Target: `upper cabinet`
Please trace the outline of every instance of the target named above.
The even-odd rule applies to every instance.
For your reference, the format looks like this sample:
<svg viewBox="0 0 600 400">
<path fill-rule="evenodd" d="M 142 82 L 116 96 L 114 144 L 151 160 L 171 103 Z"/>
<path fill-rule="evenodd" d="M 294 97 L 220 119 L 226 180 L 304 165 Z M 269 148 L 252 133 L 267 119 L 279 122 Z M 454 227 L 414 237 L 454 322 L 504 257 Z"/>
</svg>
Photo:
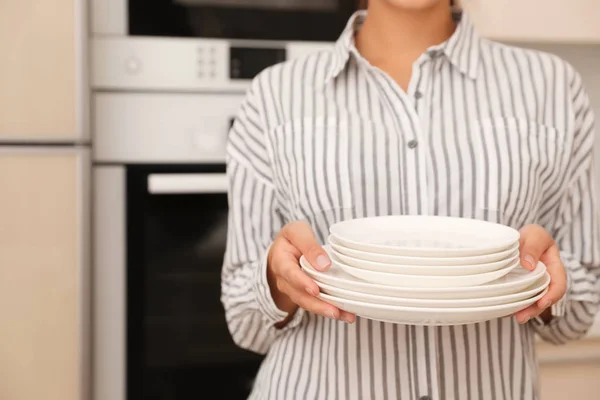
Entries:
<svg viewBox="0 0 600 400">
<path fill-rule="evenodd" d="M 86 85 L 85 44 L 86 40 L 84 0 L 0 0 L 0 47 L 2 54 L 0 65 L 0 142 L 12 141 L 23 142 L 57 142 L 86 140 Z"/>
<path fill-rule="evenodd" d="M 545 42 L 568 43 L 600 43 L 600 0 L 594 0 L 500 0 L 462 0 L 463 7 L 469 14 L 482 35 L 492 39 L 509 42 Z"/>
</svg>

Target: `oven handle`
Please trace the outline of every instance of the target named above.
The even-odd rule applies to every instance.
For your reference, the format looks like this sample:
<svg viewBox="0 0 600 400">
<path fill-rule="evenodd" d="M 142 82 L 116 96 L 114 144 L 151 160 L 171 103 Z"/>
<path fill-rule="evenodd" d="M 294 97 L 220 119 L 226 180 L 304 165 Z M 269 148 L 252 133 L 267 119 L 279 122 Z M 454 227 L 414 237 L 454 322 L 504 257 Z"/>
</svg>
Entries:
<svg viewBox="0 0 600 400">
<path fill-rule="evenodd" d="M 228 179 L 226 174 L 220 173 L 199 173 L 197 174 L 150 174 L 148 177 L 148 192 L 151 194 L 208 194 L 227 193 L 228 187 Z"/>
</svg>

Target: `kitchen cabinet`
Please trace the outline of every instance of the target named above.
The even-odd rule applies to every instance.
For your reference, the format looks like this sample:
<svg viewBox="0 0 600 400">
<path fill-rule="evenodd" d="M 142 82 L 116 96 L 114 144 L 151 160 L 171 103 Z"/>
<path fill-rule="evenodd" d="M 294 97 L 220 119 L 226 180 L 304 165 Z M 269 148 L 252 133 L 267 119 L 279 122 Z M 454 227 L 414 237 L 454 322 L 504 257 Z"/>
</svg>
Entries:
<svg viewBox="0 0 600 400">
<path fill-rule="evenodd" d="M 0 149 L 0 315 L 2 319 L 0 330 L 0 399 L 21 400 L 87 400 L 87 375 L 89 324 L 88 285 L 89 257 L 88 191 L 86 186 L 89 181 L 88 150 L 66 149 L 53 149 L 47 150 L 14 148 L 9 150 Z"/>
<path fill-rule="evenodd" d="M 58 142 L 85 140 L 86 124 L 86 92 L 85 21 L 84 0 L 1 0 L 0 5 L 0 47 L 2 54 L 0 65 L 0 142 Z"/>
<path fill-rule="evenodd" d="M 573 0 L 567 2 L 563 0 L 530 0 L 526 1 L 514 0 L 462 0 L 463 7 L 469 14 L 483 36 L 498 40 L 512 42 L 555 42 L 578 43 L 600 43 L 600 2 L 596 0 Z"/>
</svg>

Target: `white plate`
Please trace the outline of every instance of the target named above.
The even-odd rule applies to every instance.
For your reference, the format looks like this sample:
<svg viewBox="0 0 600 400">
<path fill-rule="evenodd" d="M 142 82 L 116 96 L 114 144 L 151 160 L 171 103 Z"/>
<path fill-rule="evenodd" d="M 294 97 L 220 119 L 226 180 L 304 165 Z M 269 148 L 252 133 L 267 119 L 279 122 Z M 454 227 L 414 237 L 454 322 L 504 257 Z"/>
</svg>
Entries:
<svg viewBox="0 0 600 400">
<path fill-rule="evenodd" d="M 353 300 L 368 303 L 397 306 L 416 307 L 451 308 L 476 307 L 491 306 L 511 303 L 527 299 L 534 296 L 548 287 L 550 280 L 550 275 L 547 272 L 543 277 L 538 280 L 531 286 L 525 290 L 511 294 L 499 296 L 470 299 L 448 299 L 444 300 L 434 299 L 424 299 L 395 297 L 361 293 L 344 289 L 329 285 L 320 282 L 316 282 L 320 288 L 322 293 L 330 295 L 345 300 Z"/>
<path fill-rule="evenodd" d="M 394 255 L 432 257 L 456 257 L 473 256 L 493 253 L 509 249 L 519 241 L 520 235 L 518 231 L 505 225 L 474 219 L 436 216 L 382 216 L 378 217 L 364 218 L 348 220 L 330 226 L 330 232 L 341 245 L 358 250 Z"/>
<path fill-rule="evenodd" d="M 387 263 L 383 263 L 359 259 L 349 256 L 337 251 L 334 246 L 330 246 L 332 253 L 342 262 L 352 267 L 378 272 L 394 273 L 412 275 L 451 276 L 477 274 L 496 271 L 508 266 L 519 260 L 519 253 L 515 253 L 512 257 L 502 260 L 490 263 L 483 264 L 463 265 L 450 266 L 446 265 L 410 265 Z"/>
<path fill-rule="evenodd" d="M 486 273 L 454 276 L 409 275 L 393 273 L 377 272 L 350 266 L 344 263 L 334 255 L 329 246 L 325 245 L 324 248 L 328 253 L 333 264 L 337 265 L 349 274 L 368 282 L 391 286 L 399 286 L 440 288 L 477 286 L 500 278 L 521 265 L 519 259 L 508 266 L 498 270 Z"/>
<path fill-rule="evenodd" d="M 517 268 L 505 276 L 492 282 L 479 286 L 460 288 L 421 288 L 379 285 L 363 281 L 345 272 L 334 264 L 325 272 L 318 271 L 311 266 L 305 258 L 301 256 L 300 264 L 304 272 L 311 277 L 314 281 L 357 292 L 387 296 L 424 299 L 469 299 L 490 297 L 516 293 L 529 287 L 546 273 L 546 268 L 544 264 L 539 262 L 535 270 L 530 272 L 523 268 Z"/>
<path fill-rule="evenodd" d="M 365 318 L 386 322 L 410 325 L 461 325 L 481 322 L 509 316 L 530 306 L 543 297 L 549 289 L 547 288 L 535 296 L 528 299 L 506 304 L 492 306 L 459 308 L 408 307 L 375 304 L 343 299 L 322 293 L 318 296 L 324 301 L 346 311 Z"/>
<path fill-rule="evenodd" d="M 463 257 L 422 257 L 398 256 L 373 252 L 368 252 L 354 249 L 343 246 L 337 242 L 334 236 L 330 235 L 328 240 L 331 247 L 339 253 L 362 260 L 385 263 L 409 265 L 453 266 L 460 265 L 467 265 L 482 264 L 500 261 L 514 256 L 519 254 L 519 242 L 516 242 L 512 247 L 507 250 L 483 255 Z"/>
</svg>

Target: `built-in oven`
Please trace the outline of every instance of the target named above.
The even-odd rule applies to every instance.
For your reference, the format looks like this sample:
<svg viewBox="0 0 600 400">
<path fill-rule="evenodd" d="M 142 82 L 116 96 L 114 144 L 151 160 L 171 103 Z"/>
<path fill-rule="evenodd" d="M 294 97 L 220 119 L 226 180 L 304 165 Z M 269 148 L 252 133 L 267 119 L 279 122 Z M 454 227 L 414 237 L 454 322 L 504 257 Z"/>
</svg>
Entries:
<svg viewBox="0 0 600 400">
<path fill-rule="evenodd" d="M 229 127 L 253 77 L 271 65 L 332 46 L 355 8 L 357 0 L 91 0 L 91 82 L 94 185 L 94 329 L 93 374 L 94 400 L 181 400 L 211 398 L 246 399 L 262 356 L 237 348 L 227 331 L 224 312 L 220 302 L 220 271 L 226 243 L 227 199 L 225 172 L 225 146 Z"/>
<path fill-rule="evenodd" d="M 243 95 L 234 94 L 208 95 L 112 93 L 98 93 L 94 97 L 96 139 L 94 148 L 94 400 L 195 400 L 203 398 L 246 399 L 263 356 L 243 350 L 235 345 L 228 331 L 220 298 L 220 276 L 227 238 L 228 199 L 224 152 L 228 129 Z"/>
</svg>

